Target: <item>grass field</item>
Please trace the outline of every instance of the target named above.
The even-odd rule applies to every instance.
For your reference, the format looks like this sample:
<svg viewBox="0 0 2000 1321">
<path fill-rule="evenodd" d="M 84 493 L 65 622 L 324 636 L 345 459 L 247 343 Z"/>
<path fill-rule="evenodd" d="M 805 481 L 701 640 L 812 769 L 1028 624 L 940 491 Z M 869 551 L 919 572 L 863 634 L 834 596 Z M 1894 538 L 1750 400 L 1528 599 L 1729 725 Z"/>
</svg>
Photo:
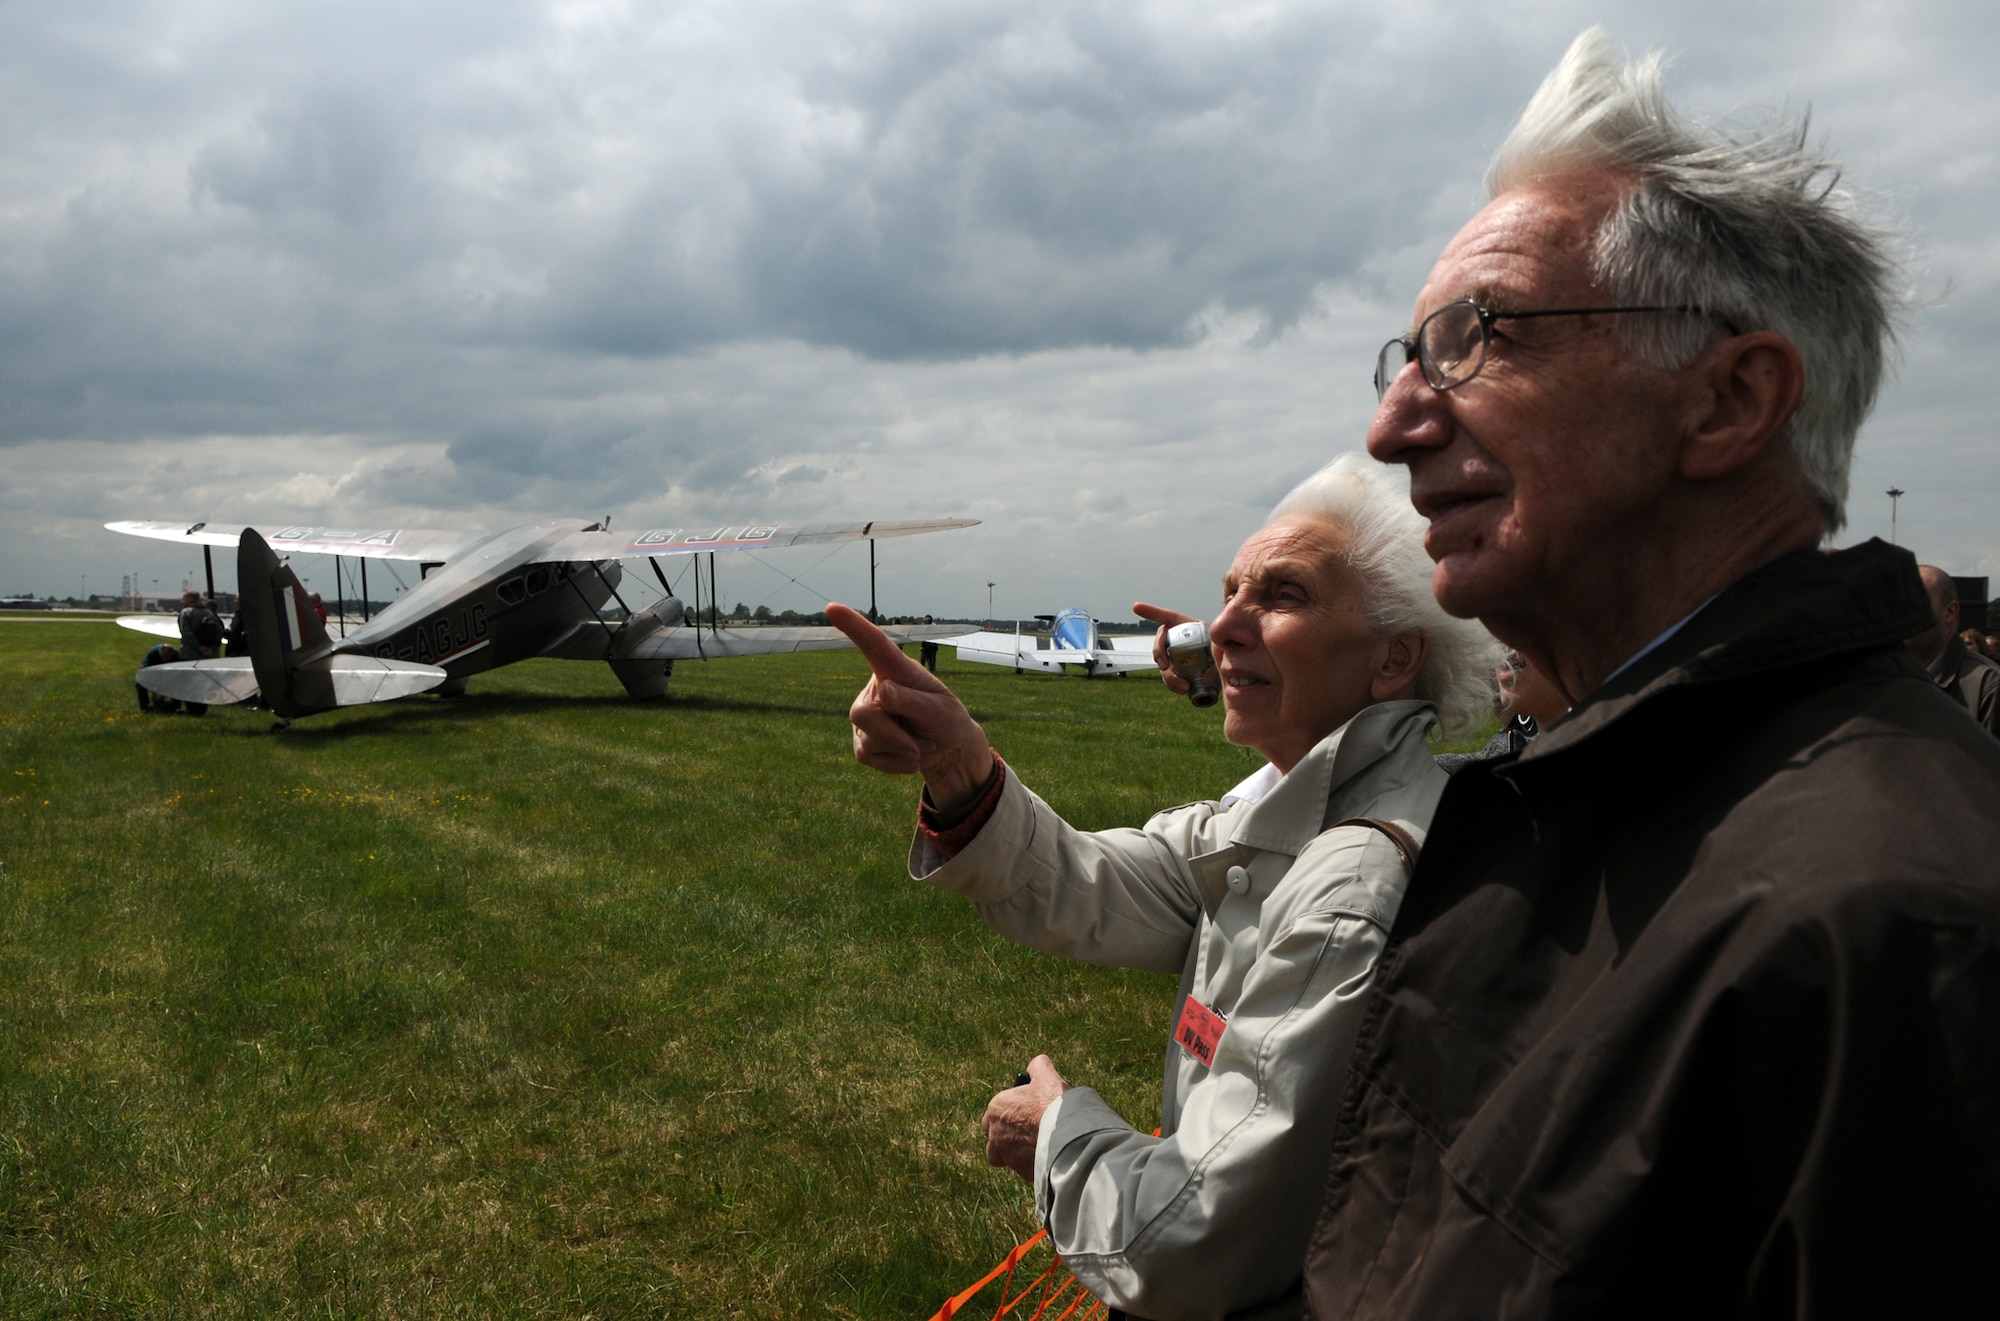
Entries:
<svg viewBox="0 0 2000 1321">
<path fill-rule="evenodd" d="M 604 666 L 536 661 L 477 679 L 467 700 L 420 699 L 313 718 L 271 737 L 268 714 L 224 707 L 202 719 L 140 715 L 129 679 L 147 640 L 107 624 L 0 624 L 0 1317 L 923 1317 L 1034 1227 L 1024 1184 L 984 1166 L 975 1123 L 986 1101 L 1038 1049 L 1150 1128 L 1172 981 L 1071 965 L 1018 949 L 984 932 L 967 903 L 908 881 L 903 868 L 916 786 L 853 765 L 844 712 L 865 671 L 854 652 L 681 666 L 669 702 L 632 704 Z M 1086 683 L 952 664 L 944 672 L 1027 782 L 1081 827 L 1136 823 L 1161 806 L 1217 793 L 1257 763 L 1221 741 L 1219 711 L 1197 712 L 1147 679 Z"/>
</svg>

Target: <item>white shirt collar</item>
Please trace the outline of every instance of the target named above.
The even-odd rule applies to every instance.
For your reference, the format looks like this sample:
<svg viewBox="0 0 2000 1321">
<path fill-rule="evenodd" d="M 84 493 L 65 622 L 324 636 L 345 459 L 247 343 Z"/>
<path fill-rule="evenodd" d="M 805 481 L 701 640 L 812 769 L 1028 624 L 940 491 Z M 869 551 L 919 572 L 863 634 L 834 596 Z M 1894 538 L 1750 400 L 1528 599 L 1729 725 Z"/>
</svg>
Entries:
<svg viewBox="0 0 2000 1321">
<path fill-rule="evenodd" d="M 1233 802 L 1255 804 L 1273 790 L 1283 779 L 1283 775 L 1272 763 L 1268 762 L 1227 792 L 1221 799 L 1221 805 L 1226 806 Z"/>
</svg>

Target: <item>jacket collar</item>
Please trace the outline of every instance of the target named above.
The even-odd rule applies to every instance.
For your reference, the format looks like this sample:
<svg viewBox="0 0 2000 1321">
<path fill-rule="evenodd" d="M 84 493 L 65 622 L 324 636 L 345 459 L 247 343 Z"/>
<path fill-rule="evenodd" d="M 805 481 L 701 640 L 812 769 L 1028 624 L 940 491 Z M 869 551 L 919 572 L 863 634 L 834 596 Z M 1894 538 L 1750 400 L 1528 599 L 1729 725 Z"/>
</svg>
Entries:
<svg viewBox="0 0 2000 1321">
<path fill-rule="evenodd" d="M 1931 677 L 1940 688 L 1949 688 L 1956 680 L 1969 652 L 1959 636 L 1953 636 L 1941 652 Z"/>
<path fill-rule="evenodd" d="M 1619 674 L 1533 742 L 1520 758 L 1525 764 L 1581 744 L 1631 710 L 1670 690 L 1764 674 L 1843 654 L 1894 647 L 1934 619 L 1912 553 L 1875 539 L 1841 551 L 1801 551 L 1777 559 L 1727 587 L 1662 645 Z"/>
<path fill-rule="evenodd" d="M 1425 735 L 1437 716 L 1431 702 L 1402 700 L 1371 705 L 1320 742 L 1263 798 L 1237 813 L 1230 837 L 1235 845 L 1296 857 L 1334 819 L 1329 803 L 1358 777 L 1370 771 L 1367 797 L 1374 798 L 1385 784 L 1415 778 L 1432 768 Z"/>
</svg>

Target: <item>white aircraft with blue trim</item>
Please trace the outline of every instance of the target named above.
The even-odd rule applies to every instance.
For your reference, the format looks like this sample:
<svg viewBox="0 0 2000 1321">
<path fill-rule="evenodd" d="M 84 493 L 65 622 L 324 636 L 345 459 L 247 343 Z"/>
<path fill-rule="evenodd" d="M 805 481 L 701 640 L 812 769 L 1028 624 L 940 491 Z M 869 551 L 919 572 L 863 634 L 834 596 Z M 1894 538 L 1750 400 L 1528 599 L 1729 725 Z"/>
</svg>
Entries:
<svg viewBox="0 0 2000 1321">
<path fill-rule="evenodd" d="M 243 525 L 113 522 L 105 527 L 128 535 L 238 550 L 239 625 L 247 636 L 248 654 L 148 666 L 136 678 L 143 687 L 186 703 L 227 704 L 260 696 L 285 723 L 298 716 L 433 690 L 448 695 L 463 691 L 469 676 L 532 657 L 605 661 L 634 699 L 664 698 L 675 661 L 850 647 L 847 637 L 831 627 L 721 627 L 716 616 L 713 553 L 865 540 L 872 541 L 973 526 L 978 520 L 955 518 L 871 523 L 644 529 L 627 537 L 611 533 L 605 521 L 550 520 L 486 534 L 359 528 L 287 527 L 266 537 Z M 359 557 L 363 601 L 367 601 L 366 564 L 370 559 L 416 561 L 423 578 L 389 606 L 338 637 L 330 635 L 280 552 Z M 646 608 L 606 619 L 627 559 L 647 559 L 667 596 Z M 658 558 L 710 554 L 710 613 L 702 621 L 698 562 L 694 612 L 673 595 Z M 170 616 L 126 616 L 118 622 L 141 631 L 178 638 L 178 626 Z M 887 630 L 900 641 L 934 640 L 950 629 L 923 626 Z"/>
<path fill-rule="evenodd" d="M 938 639 L 940 644 L 955 647 L 958 660 L 1014 668 L 1018 673 L 1030 668 L 1060 674 L 1072 666 L 1080 668 L 1085 678 L 1157 670 L 1153 654 L 1155 634 L 1099 637 L 1096 620 L 1080 607 L 1068 607 L 1054 614 L 1034 616 L 1048 625 L 1046 633 L 1023 633 L 1018 626 L 1013 634 L 985 631 Z"/>
</svg>

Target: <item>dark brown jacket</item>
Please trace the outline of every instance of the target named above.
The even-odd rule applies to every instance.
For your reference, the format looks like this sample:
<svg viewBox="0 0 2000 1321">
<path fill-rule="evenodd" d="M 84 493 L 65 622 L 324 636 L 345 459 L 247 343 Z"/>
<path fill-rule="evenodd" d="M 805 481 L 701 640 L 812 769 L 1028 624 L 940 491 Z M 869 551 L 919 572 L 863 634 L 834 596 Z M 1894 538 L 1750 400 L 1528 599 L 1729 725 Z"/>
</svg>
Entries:
<svg viewBox="0 0 2000 1321">
<path fill-rule="evenodd" d="M 1305 1276 L 1310 1314 L 1319 1318 L 1992 1316 L 2000 1305 L 2000 751 L 1902 650 L 1930 613 L 1910 556 L 1874 541 L 1843 553 L 1791 555 L 1749 576 L 1516 757 L 1468 766 L 1451 780 L 1381 964 L 1358 1045 Z"/>
</svg>

